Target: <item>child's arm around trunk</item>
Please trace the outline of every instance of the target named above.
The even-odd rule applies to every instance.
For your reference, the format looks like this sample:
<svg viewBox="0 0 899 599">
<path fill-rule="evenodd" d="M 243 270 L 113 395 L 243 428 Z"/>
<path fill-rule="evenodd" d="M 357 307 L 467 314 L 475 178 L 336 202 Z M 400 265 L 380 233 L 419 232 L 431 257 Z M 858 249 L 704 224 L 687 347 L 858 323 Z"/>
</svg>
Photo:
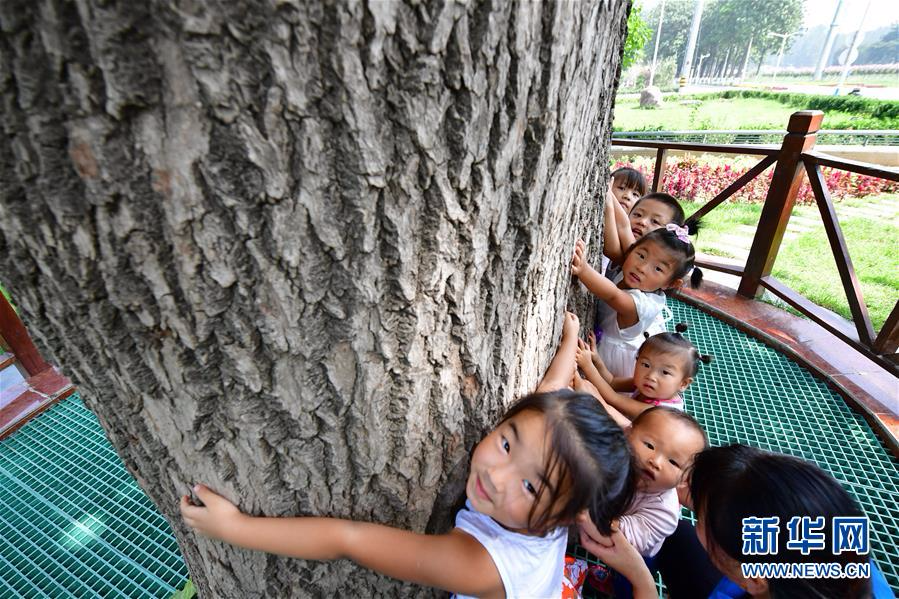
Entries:
<svg viewBox="0 0 899 599">
<path fill-rule="evenodd" d="M 249 549 L 291 557 L 313 560 L 350 559 L 364 567 L 394 578 L 442 589 L 463 595 L 498 597 L 504 596 L 504 587 L 498 571 L 487 550 L 473 537 L 456 529 L 441 535 L 426 535 L 382 525 L 331 518 L 299 517 L 255 517 L 243 514 L 231 501 L 198 484 L 194 490 L 204 506 L 192 505 L 186 496 L 182 497 L 180 507 L 185 522 L 203 535 Z"/>
</svg>

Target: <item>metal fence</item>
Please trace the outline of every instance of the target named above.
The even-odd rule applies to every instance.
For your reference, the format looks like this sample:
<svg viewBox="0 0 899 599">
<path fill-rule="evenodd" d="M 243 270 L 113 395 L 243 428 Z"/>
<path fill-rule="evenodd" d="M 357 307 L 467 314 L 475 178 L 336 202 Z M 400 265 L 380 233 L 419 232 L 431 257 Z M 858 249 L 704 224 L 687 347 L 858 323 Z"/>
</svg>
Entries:
<svg viewBox="0 0 899 599">
<path fill-rule="evenodd" d="M 614 132 L 612 139 L 613 146 L 616 139 L 686 142 L 716 144 L 769 144 L 779 146 L 788 131 L 782 130 L 704 130 L 700 131 L 636 131 Z M 894 146 L 899 146 L 899 130 L 822 130 L 817 133 L 817 145 Z"/>
</svg>

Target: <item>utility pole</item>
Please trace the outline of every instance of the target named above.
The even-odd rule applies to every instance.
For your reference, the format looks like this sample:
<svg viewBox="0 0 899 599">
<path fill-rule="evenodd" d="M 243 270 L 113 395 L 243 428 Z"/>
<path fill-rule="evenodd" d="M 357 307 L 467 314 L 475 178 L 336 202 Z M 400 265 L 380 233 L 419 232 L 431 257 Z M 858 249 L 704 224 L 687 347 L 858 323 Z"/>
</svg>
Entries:
<svg viewBox="0 0 899 599">
<path fill-rule="evenodd" d="M 847 53 L 841 76 L 833 95 L 839 95 L 840 89 L 845 83 L 852 65 L 855 59 L 853 55 L 856 51 L 861 39 L 862 28 L 866 19 L 871 2 L 871 0 L 868 0 L 866 7 L 858 27 L 855 33 L 851 44 Z"/>
<path fill-rule="evenodd" d="M 823 73 L 834 42 L 836 30 L 838 23 L 837 23 L 842 6 L 843 0 L 838 0 L 837 6 L 824 43 L 821 54 L 819 57 L 814 74 L 813 79 L 817 81 L 822 79 Z"/>
<path fill-rule="evenodd" d="M 695 71 L 696 79 L 701 78 L 702 72 L 701 68 L 703 60 L 711 55 L 707 53 L 700 55 L 697 66 Z"/>
<path fill-rule="evenodd" d="M 694 10 L 686 51 L 680 74 L 680 88 L 686 86 L 690 76 L 690 69 L 694 54 L 699 31 L 702 14 L 704 0 L 697 0 Z"/>
<path fill-rule="evenodd" d="M 648 87 L 652 87 L 657 64 L 657 58 L 660 40 L 663 21 L 664 16 L 665 0 L 661 0 L 659 20 L 656 35 L 654 50 L 649 78 Z"/>
<path fill-rule="evenodd" d="M 740 76 L 741 83 L 745 78 L 751 51 L 753 39 L 751 35 L 750 37 L 746 52 L 741 69 Z"/>
<path fill-rule="evenodd" d="M 727 72 L 729 60 L 730 50 L 732 49 L 728 48 L 725 55 L 723 66 L 721 73 L 721 79 L 726 80 L 728 72 Z"/>
</svg>

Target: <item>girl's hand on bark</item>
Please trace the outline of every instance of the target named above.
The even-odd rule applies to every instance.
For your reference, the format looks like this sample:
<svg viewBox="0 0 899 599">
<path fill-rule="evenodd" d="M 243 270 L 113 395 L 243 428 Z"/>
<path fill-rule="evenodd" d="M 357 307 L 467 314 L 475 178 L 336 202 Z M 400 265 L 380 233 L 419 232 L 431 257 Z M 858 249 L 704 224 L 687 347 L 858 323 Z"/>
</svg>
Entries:
<svg viewBox="0 0 899 599">
<path fill-rule="evenodd" d="M 180 510 L 185 523 L 200 534 L 212 538 L 227 540 L 227 534 L 244 515 L 240 511 L 232 502 L 201 484 L 197 484 L 192 489 L 203 505 L 195 505 L 187 495 L 182 496 L 180 502 Z"/>
<path fill-rule="evenodd" d="M 582 240 L 578 240 L 576 243 L 575 249 L 571 265 L 571 274 L 578 277 L 586 265 L 586 260 L 585 256 L 586 250 L 586 243 Z"/>
</svg>

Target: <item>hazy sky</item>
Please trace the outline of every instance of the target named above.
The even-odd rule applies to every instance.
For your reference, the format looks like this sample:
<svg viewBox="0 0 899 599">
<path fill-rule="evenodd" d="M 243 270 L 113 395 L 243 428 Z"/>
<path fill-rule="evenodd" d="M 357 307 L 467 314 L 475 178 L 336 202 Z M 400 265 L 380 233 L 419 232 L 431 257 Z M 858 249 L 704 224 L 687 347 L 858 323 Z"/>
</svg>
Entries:
<svg viewBox="0 0 899 599">
<path fill-rule="evenodd" d="M 889 24 L 899 22 L 899 0 L 870 0 L 870 7 L 862 30 L 866 31 L 882 27 Z M 809 28 L 818 25 L 829 25 L 834 15 L 838 0 L 806 0 L 805 19 L 805 26 Z M 843 0 L 838 32 L 851 32 L 856 30 L 858 26 L 869 0 Z M 658 4 L 660 0 L 638 0 L 646 11 Z M 688 0 L 666 0 L 670 2 L 683 2 Z M 754 0 L 742 0 L 750 3 Z"/>
<path fill-rule="evenodd" d="M 866 31 L 882 27 L 899 22 L 899 3 L 894 0 L 870 0 L 870 6 L 862 30 Z M 805 27 L 812 27 L 819 25 L 829 25 L 832 19 L 839 0 L 806 0 Z M 857 29 L 868 4 L 869 0 L 843 0 L 838 30 L 840 32 L 851 32 Z"/>
</svg>

